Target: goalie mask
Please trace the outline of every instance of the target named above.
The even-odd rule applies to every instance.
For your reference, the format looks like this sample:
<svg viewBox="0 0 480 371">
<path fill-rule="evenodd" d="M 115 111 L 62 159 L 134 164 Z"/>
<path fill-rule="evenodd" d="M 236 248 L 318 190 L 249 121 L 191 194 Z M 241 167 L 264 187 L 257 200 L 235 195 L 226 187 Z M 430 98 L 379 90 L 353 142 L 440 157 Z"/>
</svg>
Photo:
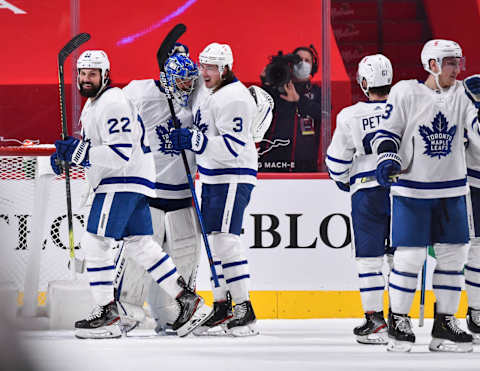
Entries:
<svg viewBox="0 0 480 371">
<path fill-rule="evenodd" d="M 392 85 L 393 71 L 391 63 L 389 59 L 381 54 L 376 54 L 374 55 L 365 56 L 360 62 L 358 66 L 357 77 L 357 81 L 365 95 L 369 98 L 369 89 L 371 88 Z M 365 85 L 363 82 L 365 79 Z"/>
<path fill-rule="evenodd" d="M 100 50 L 88 50 L 83 52 L 80 56 L 77 61 L 77 87 L 80 91 L 81 89 L 79 81 L 78 74 L 80 70 L 85 68 L 90 69 L 97 69 L 101 70 L 101 85 L 97 95 L 102 91 L 103 91 L 108 84 L 110 80 L 108 72 L 110 71 L 110 63 L 107 55 L 104 51 Z"/>
<path fill-rule="evenodd" d="M 230 46 L 226 44 L 211 43 L 200 53 L 199 58 L 199 63 L 206 64 L 217 65 L 221 76 L 225 67 L 228 66 L 230 70 L 232 70 L 233 62 L 233 55 Z"/>
<path fill-rule="evenodd" d="M 465 69 L 465 62 L 460 45 L 454 41 L 438 39 L 427 41 L 427 43 L 424 46 L 421 53 L 421 61 L 424 69 L 431 74 L 438 80 L 438 76 L 442 71 L 442 63 L 444 58 L 449 57 L 454 57 L 460 59 L 460 69 L 463 70 Z M 433 59 L 437 64 L 439 69 L 439 73 L 435 73 L 431 70 L 429 61 Z"/>
<path fill-rule="evenodd" d="M 253 85 L 248 88 L 255 101 L 257 106 L 257 110 L 252 127 L 252 134 L 253 138 L 256 143 L 260 142 L 263 138 L 270 125 L 273 118 L 273 114 L 274 102 L 272 97 L 264 90 L 257 86 Z"/>
<path fill-rule="evenodd" d="M 174 54 L 167 59 L 164 69 L 165 73 L 165 83 L 170 92 L 175 100 L 183 107 L 187 106 L 189 97 L 194 90 L 195 82 L 199 75 L 197 66 L 189 57 L 184 54 Z"/>
</svg>

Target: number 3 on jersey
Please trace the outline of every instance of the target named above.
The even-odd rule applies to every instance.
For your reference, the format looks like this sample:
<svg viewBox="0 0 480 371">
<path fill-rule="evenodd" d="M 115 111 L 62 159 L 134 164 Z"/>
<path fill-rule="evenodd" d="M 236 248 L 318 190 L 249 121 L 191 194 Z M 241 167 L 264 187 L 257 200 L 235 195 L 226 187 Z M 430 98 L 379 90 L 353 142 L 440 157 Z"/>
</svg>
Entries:
<svg viewBox="0 0 480 371">
<path fill-rule="evenodd" d="M 387 120 L 390 116 L 393 109 L 393 106 L 390 104 L 386 104 L 385 109 L 385 111 L 383 115 L 382 114 L 382 119 L 383 119 Z"/>
<path fill-rule="evenodd" d="M 241 132 L 243 129 L 243 121 L 241 117 L 235 117 L 233 120 L 233 122 L 235 125 L 233 129 L 234 132 Z"/>
</svg>

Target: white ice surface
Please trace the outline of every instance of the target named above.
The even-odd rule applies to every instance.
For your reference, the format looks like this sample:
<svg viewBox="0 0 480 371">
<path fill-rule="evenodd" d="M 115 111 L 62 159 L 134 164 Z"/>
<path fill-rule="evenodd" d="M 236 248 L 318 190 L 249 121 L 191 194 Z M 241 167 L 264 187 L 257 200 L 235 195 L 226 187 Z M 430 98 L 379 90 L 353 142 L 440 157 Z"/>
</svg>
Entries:
<svg viewBox="0 0 480 371">
<path fill-rule="evenodd" d="M 356 343 L 351 329 L 360 323 L 361 319 L 322 319 L 320 320 L 262 320 L 257 322 L 262 335 L 246 338 L 210 337 L 196 337 L 192 335 L 185 338 L 156 336 L 152 330 L 134 330 L 131 337 L 105 340 L 84 340 L 74 339 L 72 331 L 20 331 L 20 338 L 28 350 L 31 358 L 41 371 L 85 371 L 89 370 L 102 371 L 164 371 L 168 370 L 181 371 L 219 371 L 242 370 L 254 371 L 303 370 L 383 370 L 387 371 L 406 370 L 436 371 L 443 370 L 480 370 L 480 346 L 474 346 L 474 352 L 465 354 L 433 353 L 428 351 L 432 321 L 427 319 L 423 328 L 417 328 L 417 320 L 413 320 L 417 341 L 411 353 L 388 353 L 384 346 L 367 346 Z"/>
</svg>

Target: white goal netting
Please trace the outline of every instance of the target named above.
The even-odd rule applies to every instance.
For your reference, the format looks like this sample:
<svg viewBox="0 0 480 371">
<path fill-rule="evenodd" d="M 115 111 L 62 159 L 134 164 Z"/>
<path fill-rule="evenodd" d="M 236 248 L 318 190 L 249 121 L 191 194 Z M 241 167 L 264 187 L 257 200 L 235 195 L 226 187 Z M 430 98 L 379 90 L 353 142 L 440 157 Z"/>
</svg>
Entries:
<svg viewBox="0 0 480 371">
<path fill-rule="evenodd" d="M 38 292 L 45 292 L 50 281 L 72 278 L 72 274 L 67 267 L 69 257 L 67 212 L 65 182 L 64 176 L 55 176 L 50 168 L 49 157 L 54 150 L 54 146 L 43 145 L 39 146 L 0 147 L 0 257 L 4 263 L 0 273 L 0 284 L 7 283 L 14 286 L 19 293 L 25 293 L 25 306 L 29 300 L 36 306 Z M 82 169 L 72 167 L 71 172 L 71 189 L 75 246 L 78 251 L 83 226 L 85 210 L 79 208 L 80 196 L 86 190 L 86 183 Z"/>
</svg>

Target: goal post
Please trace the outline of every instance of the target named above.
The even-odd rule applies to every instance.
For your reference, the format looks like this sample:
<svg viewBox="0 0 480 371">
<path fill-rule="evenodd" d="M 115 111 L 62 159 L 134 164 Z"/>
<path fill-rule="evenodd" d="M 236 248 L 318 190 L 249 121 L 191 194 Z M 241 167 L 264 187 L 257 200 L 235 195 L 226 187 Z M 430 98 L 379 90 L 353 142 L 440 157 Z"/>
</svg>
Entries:
<svg viewBox="0 0 480 371">
<path fill-rule="evenodd" d="M 72 279 L 72 274 L 68 268 L 69 257 L 67 215 L 64 176 L 56 176 L 51 169 L 49 156 L 54 152 L 55 147 L 51 145 L 34 145 L 30 146 L 20 146 L 0 147 L 0 255 L 6 267 L 0 271 L 0 283 L 7 283 L 18 291 L 20 300 L 23 296 L 23 307 L 21 312 L 23 316 L 32 317 L 38 315 L 38 305 L 39 293 L 43 295 L 50 281 Z M 73 220 L 75 248 L 79 249 L 79 243 L 83 230 L 85 210 L 79 208 L 80 196 L 88 186 L 81 167 L 71 167 Z"/>
</svg>

